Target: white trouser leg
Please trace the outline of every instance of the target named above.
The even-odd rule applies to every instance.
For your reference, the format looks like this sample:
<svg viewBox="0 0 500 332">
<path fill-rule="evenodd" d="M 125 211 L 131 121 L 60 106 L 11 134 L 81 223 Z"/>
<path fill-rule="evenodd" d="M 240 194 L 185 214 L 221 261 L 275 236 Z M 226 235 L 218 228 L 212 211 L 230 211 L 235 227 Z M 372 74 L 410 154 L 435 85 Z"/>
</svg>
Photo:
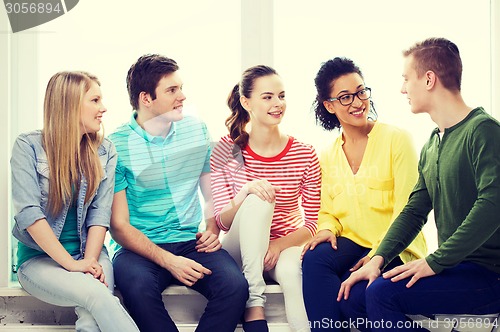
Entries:
<svg viewBox="0 0 500 332">
<path fill-rule="evenodd" d="M 275 268 L 269 271 L 270 277 L 278 283 L 279 283 L 282 289 L 284 297 L 286 314 L 289 325 L 292 331 L 303 332 L 310 331 L 309 324 L 304 304 L 302 288 L 302 273 L 300 256 L 303 246 L 293 246 L 282 251 Z"/>
<path fill-rule="evenodd" d="M 266 286 L 263 276 L 263 261 L 269 245 L 270 232 L 270 228 L 274 212 L 274 204 L 262 200 L 255 195 L 251 194 L 243 202 L 235 216 L 229 232 L 222 239 L 222 245 L 242 268 L 243 273 L 249 284 L 249 298 L 246 305 L 247 308 L 258 306 L 264 306 L 266 298 L 263 294 Z"/>
</svg>

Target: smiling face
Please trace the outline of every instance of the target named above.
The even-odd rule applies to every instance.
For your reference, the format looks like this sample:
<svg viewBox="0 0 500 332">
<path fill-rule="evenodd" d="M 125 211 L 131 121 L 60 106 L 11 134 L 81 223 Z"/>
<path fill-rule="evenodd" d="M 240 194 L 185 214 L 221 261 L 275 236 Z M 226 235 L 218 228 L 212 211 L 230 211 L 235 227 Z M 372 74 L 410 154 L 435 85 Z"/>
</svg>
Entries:
<svg viewBox="0 0 500 332">
<path fill-rule="evenodd" d="M 367 123 L 368 116 L 370 109 L 370 99 L 362 100 L 355 96 L 351 104 L 347 106 L 341 104 L 340 99 L 346 98 L 346 94 L 354 94 L 365 89 L 364 81 L 358 73 L 349 73 L 336 79 L 331 87 L 330 98 L 337 98 L 337 100 L 331 101 L 324 101 L 323 103 L 328 112 L 336 115 L 342 127 L 351 126 L 365 126 Z"/>
<path fill-rule="evenodd" d="M 155 117 L 160 116 L 168 122 L 173 122 L 181 120 L 183 116 L 182 112 L 183 108 L 183 103 L 186 98 L 182 90 L 183 83 L 177 71 L 164 76 L 159 82 L 155 90 L 156 98 L 150 101 L 150 107 L 151 115 Z"/>
<path fill-rule="evenodd" d="M 102 118 L 103 113 L 107 111 L 105 107 L 102 102 L 102 96 L 100 86 L 94 81 L 92 81 L 90 88 L 85 94 L 83 98 L 81 110 L 81 114 L 80 129 L 82 134 L 89 133 L 87 134 L 95 133 L 99 131 L 101 126 Z"/>
<path fill-rule="evenodd" d="M 278 125 L 283 117 L 286 109 L 286 104 L 284 87 L 281 78 L 277 75 L 268 75 L 257 78 L 254 82 L 254 85 L 249 99 L 243 96 L 240 99 L 242 105 L 251 114 L 251 120 L 253 125 L 260 124 L 268 126 Z"/>
</svg>

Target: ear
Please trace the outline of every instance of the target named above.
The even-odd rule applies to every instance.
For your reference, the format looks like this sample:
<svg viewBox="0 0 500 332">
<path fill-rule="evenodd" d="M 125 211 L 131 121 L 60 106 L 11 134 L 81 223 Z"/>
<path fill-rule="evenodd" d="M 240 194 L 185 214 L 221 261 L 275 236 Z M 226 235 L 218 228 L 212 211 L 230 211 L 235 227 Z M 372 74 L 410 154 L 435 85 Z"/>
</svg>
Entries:
<svg viewBox="0 0 500 332">
<path fill-rule="evenodd" d="M 437 78 L 434 72 L 432 71 L 427 71 L 424 76 L 425 76 L 426 82 L 426 88 L 427 90 L 431 90 L 435 85 L 437 80 Z"/>
<path fill-rule="evenodd" d="M 246 111 L 250 111 L 251 109 L 249 104 L 249 100 L 244 96 L 240 96 L 240 102 L 243 107 Z"/>
<path fill-rule="evenodd" d="M 150 94 L 143 91 L 139 94 L 139 103 L 144 105 L 144 106 L 148 107 L 150 106 L 152 102 L 152 98 L 151 98 Z"/>
<path fill-rule="evenodd" d="M 335 111 L 333 106 L 332 103 L 331 103 L 327 101 L 323 101 L 323 104 L 325 108 L 326 108 L 329 113 L 334 114 L 335 114 Z"/>
</svg>

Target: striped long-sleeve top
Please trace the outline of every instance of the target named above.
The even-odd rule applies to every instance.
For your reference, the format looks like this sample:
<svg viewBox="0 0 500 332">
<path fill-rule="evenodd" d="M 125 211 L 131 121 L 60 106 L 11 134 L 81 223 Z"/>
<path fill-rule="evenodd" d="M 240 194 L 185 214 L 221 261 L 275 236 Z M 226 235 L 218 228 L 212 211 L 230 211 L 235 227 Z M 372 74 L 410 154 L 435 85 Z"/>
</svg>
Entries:
<svg viewBox="0 0 500 332">
<path fill-rule="evenodd" d="M 319 163 L 315 150 L 312 146 L 298 141 L 291 136 L 283 152 L 273 157 L 264 157 L 257 154 L 248 146 L 233 157 L 234 143 L 229 135 L 222 138 L 213 150 L 211 157 L 212 189 L 214 204 L 214 213 L 218 225 L 224 232 L 228 230 L 221 221 L 221 211 L 246 183 L 258 179 L 265 179 L 273 185 L 281 187 L 276 196 L 276 201 L 270 235 L 271 240 L 286 236 L 304 225 L 312 235 L 316 233 L 318 213 L 320 206 L 321 175 Z"/>
</svg>

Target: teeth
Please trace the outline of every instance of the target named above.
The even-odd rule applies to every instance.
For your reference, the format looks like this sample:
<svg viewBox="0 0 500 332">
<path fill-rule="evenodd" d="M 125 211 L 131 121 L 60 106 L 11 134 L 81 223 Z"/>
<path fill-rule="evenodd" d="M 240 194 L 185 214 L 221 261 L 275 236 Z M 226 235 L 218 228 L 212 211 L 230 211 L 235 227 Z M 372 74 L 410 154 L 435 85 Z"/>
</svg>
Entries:
<svg viewBox="0 0 500 332">
<path fill-rule="evenodd" d="M 363 110 L 356 112 L 351 112 L 351 114 L 355 115 L 359 115 L 363 113 Z"/>
</svg>

